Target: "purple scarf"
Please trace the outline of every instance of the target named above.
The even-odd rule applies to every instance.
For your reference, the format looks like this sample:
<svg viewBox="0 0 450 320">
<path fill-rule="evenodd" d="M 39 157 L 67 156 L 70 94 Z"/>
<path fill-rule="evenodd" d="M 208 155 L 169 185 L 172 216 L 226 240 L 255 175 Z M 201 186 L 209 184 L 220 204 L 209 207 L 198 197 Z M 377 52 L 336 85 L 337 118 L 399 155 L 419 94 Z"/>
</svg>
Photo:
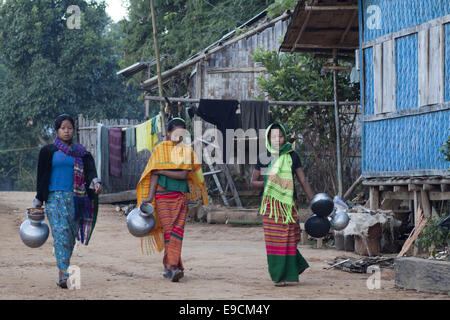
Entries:
<svg viewBox="0 0 450 320">
<path fill-rule="evenodd" d="M 75 217 L 79 222 L 79 226 L 77 235 L 77 239 L 82 243 L 87 245 L 90 237 L 93 221 L 94 203 L 87 196 L 84 177 L 84 166 L 82 158 L 84 156 L 88 153 L 85 148 L 85 147 L 78 143 L 70 146 L 65 145 L 59 138 L 55 138 L 53 143 L 57 148 L 57 149 L 74 158 L 74 187 L 73 191 L 74 197 Z"/>
</svg>

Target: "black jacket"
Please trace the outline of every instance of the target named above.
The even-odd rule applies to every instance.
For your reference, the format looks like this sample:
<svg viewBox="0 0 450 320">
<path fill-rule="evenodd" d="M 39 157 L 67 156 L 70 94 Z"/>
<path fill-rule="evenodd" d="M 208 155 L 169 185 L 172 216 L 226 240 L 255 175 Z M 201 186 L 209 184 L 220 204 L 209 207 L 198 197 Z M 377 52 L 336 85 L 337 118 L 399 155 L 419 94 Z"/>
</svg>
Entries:
<svg viewBox="0 0 450 320">
<path fill-rule="evenodd" d="M 51 174 L 52 170 L 52 161 L 54 153 L 59 150 L 52 143 L 41 148 L 39 155 L 37 174 L 37 192 L 36 199 L 43 203 L 48 199 L 50 179 Z M 97 174 L 94 160 L 91 154 L 89 152 L 82 158 L 84 166 L 84 176 L 85 184 L 87 192 L 89 199 L 93 200 L 95 194 L 94 190 L 90 189 L 89 187 L 93 179 L 97 178 Z"/>
</svg>

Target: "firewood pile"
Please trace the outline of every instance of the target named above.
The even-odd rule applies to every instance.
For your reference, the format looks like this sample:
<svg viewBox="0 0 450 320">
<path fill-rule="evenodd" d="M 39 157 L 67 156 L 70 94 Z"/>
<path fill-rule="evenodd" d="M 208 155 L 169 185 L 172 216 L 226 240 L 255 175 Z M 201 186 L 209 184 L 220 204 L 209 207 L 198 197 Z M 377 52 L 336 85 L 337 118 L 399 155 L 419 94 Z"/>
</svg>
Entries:
<svg viewBox="0 0 450 320">
<path fill-rule="evenodd" d="M 381 268 L 393 268 L 394 258 L 392 257 L 381 257 L 383 256 L 372 257 L 354 258 L 346 256 L 339 256 L 334 259 L 334 262 L 330 263 L 330 267 L 324 268 L 328 270 L 334 268 L 353 273 L 367 273 L 367 268 L 372 265 L 377 265 Z"/>
</svg>

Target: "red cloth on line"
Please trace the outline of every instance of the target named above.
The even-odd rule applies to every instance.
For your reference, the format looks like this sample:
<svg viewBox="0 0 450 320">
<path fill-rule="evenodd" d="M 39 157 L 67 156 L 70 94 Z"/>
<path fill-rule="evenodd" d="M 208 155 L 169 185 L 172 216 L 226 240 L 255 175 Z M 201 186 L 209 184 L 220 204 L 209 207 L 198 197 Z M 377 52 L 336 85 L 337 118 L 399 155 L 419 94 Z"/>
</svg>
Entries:
<svg viewBox="0 0 450 320">
<path fill-rule="evenodd" d="M 122 175 L 122 128 L 109 128 L 109 142 L 108 146 L 109 156 L 109 163 L 110 175 L 114 177 L 120 178 Z"/>
<path fill-rule="evenodd" d="M 126 139 L 126 131 L 122 130 L 122 146 L 121 144 L 122 151 L 121 156 L 122 154 L 122 160 L 121 158 L 122 163 L 126 163 L 127 161 L 127 156 Z"/>
</svg>

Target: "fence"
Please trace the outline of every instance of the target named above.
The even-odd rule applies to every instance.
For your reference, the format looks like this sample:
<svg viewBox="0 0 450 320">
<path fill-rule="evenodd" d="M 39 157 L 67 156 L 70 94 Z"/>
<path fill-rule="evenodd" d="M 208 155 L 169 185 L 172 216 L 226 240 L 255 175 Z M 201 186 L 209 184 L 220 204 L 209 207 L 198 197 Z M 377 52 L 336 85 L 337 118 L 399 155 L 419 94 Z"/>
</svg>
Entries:
<svg viewBox="0 0 450 320">
<path fill-rule="evenodd" d="M 151 153 L 147 149 L 138 153 L 135 146 L 131 148 L 127 148 L 127 161 L 122 164 L 122 177 L 118 178 L 110 176 L 109 179 L 109 187 L 104 191 L 107 193 L 121 192 L 122 191 L 135 189 L 142 173 L 144 170 Z M 80 115 L 78 117 L 78 141 L 87 148 L 87 149 L 93 156 L 95 160 L 97 169 L 98 168 L 97 159 L 97 124 L 100 123 L 106 126 L 126 128 L 142 123 L 144 121 L 123 119 L 105 120 L 90 120 Z"/>
</svg>

